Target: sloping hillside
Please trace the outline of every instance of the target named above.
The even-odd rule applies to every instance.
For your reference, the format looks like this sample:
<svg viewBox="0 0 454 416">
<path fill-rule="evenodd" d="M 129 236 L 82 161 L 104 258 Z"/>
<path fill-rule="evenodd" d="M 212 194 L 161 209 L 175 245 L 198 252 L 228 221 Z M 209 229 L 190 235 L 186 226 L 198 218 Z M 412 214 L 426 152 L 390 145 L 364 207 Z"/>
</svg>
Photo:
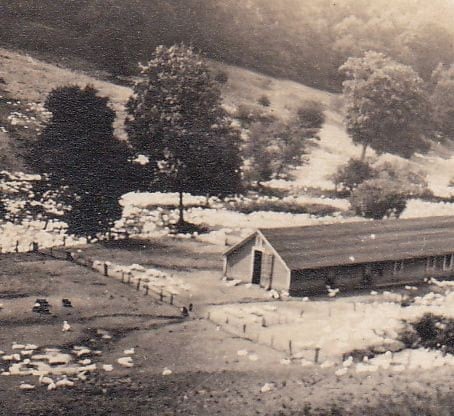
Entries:
<svg viewBox="0 0 454 416">
<path fill-rule="evenodd" d="M 319 88 L 338 91 L 342 80 L 337 68 L 350 56 L 357 56 L 368 50 L 384 51 L 397 60 L 410 65 L 426 79 L 440 62 L 453 62 L 454 56 L 452 21 L 454 13 L 451 0 L 374 0 L 345 0 L 341 1 L 325 0 L 112 0 L 1 0 L 0 5 L 0 46 L 18 48 L 68 64 L 83 59 L 98 67 L 117 75 L 133 74 L 138 62 L 148 59 L 155 47 L 161 44 L 190 43 L 209 57 L 276 76 L 292 79 Z"/>
<path fill-rule="evenodd" d="M 223 71 L 228 75 L 228 82 L 222 86 L 225 106 L 232 114 L 241 105 L 264 110 L 256 101 L 265 94 L 269 99 L 271 105 L 265 109 L 282 120 L 291 117 L 304 100 L 315 100 L 321 102 L 326 110 L 326 121 L 320 133 L 320 141 L 310 151 L 307 163 L 295 172 L 295 181 L 285 186 L 306 187 L 329 189 L 333 187 L 329 177 L 339 165 L 360 154 L 360 149 L 352 143 L 345 131 L 341 114 L 342 100 L 338 95 L 308 87 L 296 82 L 274 78 L 255 72 L 213 61 L 211 64 L 215 72 Z M 124 105 L 132 92 L 130 88 L 103 81 L 83 73 L 66 69 L 11 51 L 0 49 L 0 77 L 6 82 L 1 86 L 10 96 L 28 103 L 42 103 L 53 87 L 70 84 L 91 84 L 98 88 L 101 95 L 108 96 L 118 116 L 116 123 L 116 132 L 119 137 L 125 138 L 123 127 L 125 115 Z M 428 156 L 415 156 L 410 162 L 412 167 L 427 170 L 431 187 L 437 195 L 447 195 L 451 192 L 447 185 L 454 174 L 454 150 L 440 145 L 435 148 Z M 4 148 L 9 139 L 8 134 L 0 132 L 0 143 Z M 406 163 L 403 159 L 389 155 L 382 155 L 379 159 L 390 159 Z M 369 150 L 369 155 L 373 157 L 373 152 Z M 12 105 L 10 111 L 16 111 Z M 8 132 L 9 126 L 4 126 Z"/>
</svg>

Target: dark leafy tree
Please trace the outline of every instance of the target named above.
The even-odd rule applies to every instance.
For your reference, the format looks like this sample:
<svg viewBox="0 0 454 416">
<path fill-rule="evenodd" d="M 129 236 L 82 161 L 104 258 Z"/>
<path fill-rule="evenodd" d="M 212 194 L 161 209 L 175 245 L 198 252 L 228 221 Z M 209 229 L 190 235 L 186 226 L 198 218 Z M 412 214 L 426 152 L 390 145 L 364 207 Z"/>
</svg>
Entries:
<svg viewBox="0 0 454 416">
<path fill-rule="evenodd" d="M 220 197 L 239 192 L 241 188 L 239 144 L 239 132 L 231 126 L 231 121 L 222 107 L 219 87 L 203 60 L 194 50 L 183 45 L 177 45 L 169 48 L 161 46 L 157 48 L 151 61 L 142 68 L 141 77 L 134 87 L 134 93 L 127 105 L 129 116 L 126 121 L 126 128 L 130 142 L 136 152 L 147 156 L 150 162 L 147 166 L 148 173 L 153 180 L 155 173 L 161 190 L 178 192 L 180 196 L 180 226 L 184 224 L 183 211 L 183 192 L 201 195 L 215 195 Z"/>
<path fill-rule="evenodd" d="M 348 132 L 356 144 L 362 145 L 363 150 L 361 159 L 364 159 L 367 147 L 372 147 L 377 153 L 388 152 L 408 158 L 417 152 L 427 152 L 430 147 L 430 138 L 433 133 L 431 119 L 431 110 L 427 93 L 422 80 L 414 70 L 407 66 L 398 63 L 380 53 L 372 52 L 366 52 L 362 58 L 351 58 L 339 69 L 345 74 L 347 79 L 344 83 L 344 94 L 347 105 L 346 119 Z"/>
<path fill-rule="evenodd" d="M 78 86 L 67 86 L 54 89 L 47 98 L 45 106 L 52 116 L 33 148 L 28 155 L 28 162 L 46 178 L 45 186 L 41 189 L 41 194 L 49 190 L 56 192 L 58 200 L 66 207 L 63 217 L 70 233 L 92 237 L 109 229 L 116 219 L 120 219 L 122 211 L 118 201 L 122 194 L 130 190 L 129 178 L 128 147 L 114 137 L 113 124 L 115 117 L 114 111 L 109 107 L 107 98 L 99 97 L 95 88 L 88 86 L 82 89 Z"/>
</svg>

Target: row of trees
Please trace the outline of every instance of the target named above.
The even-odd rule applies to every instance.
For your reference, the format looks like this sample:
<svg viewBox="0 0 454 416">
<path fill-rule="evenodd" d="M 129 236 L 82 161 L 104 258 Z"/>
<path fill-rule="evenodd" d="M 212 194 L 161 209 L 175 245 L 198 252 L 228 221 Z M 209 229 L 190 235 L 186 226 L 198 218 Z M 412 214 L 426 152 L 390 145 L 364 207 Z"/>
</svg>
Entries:
<svg viewBox="0 0 454 416">
<path fill-rule="evenodd" d="M 191 225 L 184 222 L 183 213 L 183 193 L 221 197 L 242 192 L 245 181 L 255 183 L 282 174 L 301 162 L 306 139 L 314 137 L 324 121 L 322 108 L 314 104 L 302 106 L 295 119 L 287 125 L 272 117 L 261 131 L 256 120 L 248 128 L 252 137 L 244 144 L 240 138 L 241 128 L 235 127 L 223 107 L 218 77 L 213 77 L 206 63 L 194 50 L 183 45 L 176 45 L 169 48 L 158 46 L 153 57 L 141 71 L 141 75 L 127 104 L 127 117 L 124 124 L 129 141 L 123 142 L 115 138 L 113 124 L 116 116 L 107 98 L 99 97 L 95 87 L 66 86 L 54 89 L 44 103 L 51 116 L 39 138 L 27 154 L 28 164 L 37 172 L 41 173 L 44 180 L 35 188 L 35 197 L 42 202 L 49 198 L 58 201 L 63 207 L 63 219 L 68 224 L 69 232 L 78 235 L 94 236 L 110 228 L 121 217 L 120 196 L 129 191 L 138 190 L 177 192 L 180 196 L 178 230 L 191 229 Z M 245 174 L 244 160 L 248 160 L 252 175 Z"/>
<path fill-rule="evenodd" d="M 28 163 L 46 179 L 36 191 L 37 197 L 42 200 L 50 196 L 64 204 L 64 218 L 71 234 L 93 236 L 108 229 L 121 216 L 120 197 L 126 192 L 139 189 L 172 191 L 180 193 L 180 219 L 177 225 L 181 230 L 185 225 L 183 215 L 183 193 L 223 196 L 241 191 L 241 174 L 240 139 L 238 130 L 232 127 L 230 119 L 222 107 L 220 91 L 207 66 L 193 50 L 180 45 L 169 48 L 159 47 L 153 59 L 142 69 L 141 80 L 135 85 L 134 92 L 127 104 L 128 116 L 126 120 L 128 143 L 122 142 L 114 136 L 113 124 L 115 115 L 106 98 L 97 96 L 97 90 L 90 86 L 83 88 L 72 86 L 57 88 L 49 94 L 44 107 L 53 115 L 38 140 L 28 154 Z M 132 163 L 138 155 L 147 162 L 140 164 Z"/>
</svg>

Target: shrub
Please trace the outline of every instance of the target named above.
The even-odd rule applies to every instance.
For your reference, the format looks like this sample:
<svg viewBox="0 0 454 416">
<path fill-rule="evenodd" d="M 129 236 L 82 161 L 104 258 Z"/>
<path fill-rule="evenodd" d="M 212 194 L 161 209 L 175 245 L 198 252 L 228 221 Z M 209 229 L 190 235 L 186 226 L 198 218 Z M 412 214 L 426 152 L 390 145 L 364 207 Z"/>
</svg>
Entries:
<svg viewBox="0 0 454 416">
<path fill-rule="evenodd" d="M 366 180 L 373 178 L 375 176 L 376 172 L 368 161 L 364 161 L 359 159 L 351 158 L 345 166 L 340 166 L 335 174 L 331 178 L 335 184 L 336 190 L 349 193 L 349 194 L 357 187 Z"/>
<path fill-rule="evenodd" d="M 234 117 L 239 120 L 243 127 L 250 127 L 254 123 L 261 123 L 267 125 L 277 120 L 272 115 L 264 113 L 263 110 L 256 106 L 245 104 L 240 104 L 235 112 Z"/>
<path fill-rule="evenodd" d="M 266 95 L 263 95 L 257 100 L 258 104 L 259 104 L 265 107 L 269 107 L 271 105 L 271 101 L 270 100 Z"/>
<path fill-rule="evenodd" d="M 365 181 L 354 190 L 351 195 L 350 200 L 352 208 L 357 215 L 363 216 L 368 218 L 379 219 L 392 216 L 399 217 L 406 206 L 406 195 L 402 190 L 399 185 L 392 181 L 384 179 L 370 179 Z"/>
<path fill-rule="evenodd" d="M 400 339 L 407 347 L 412 348 L 422 347 L 427 348 L 440 349 L 451 354 L 454 353 L 454 319 L 448 318 L 430 313 L 426 313 L 409 327 L 408 327 L 402 331 L 399 337 Z"/>
<path fill-rule="evenodd" d="M 334 182 L 337 192 L 344 193 L 348 195 L 362 183 L 367 180 L 374 178 L 395 183 L 395 185 L 406 198 L 431 198 L 433 195 L 428 186 L 425 173 L 421 171 L 416 171 L 409 168 L 409 166 L 403 166 L 396 163 L 384 162 L 373 166 L 370 161 L 351 158 L 346 165 L 339 167 L 335 174 L 331 176 L 331 180 Z"/>
<path fill-rule="evenodd" d="M 440 318 L 430 313 L 427 313 L 418 321 L 413 325 L 422 342 L 433 341 L 437 336 L 437 323 L 439 322 Z"/>
<path fill-rule="evenodd" d="M 384 162 L 374 167 L 375 171 L 375 176 L 378 178 L 389 180 L 398 184 L 407 198 L 425 198 L 433 196 L 433 195 L 428 186 L 426 175 L 423 171 L 417 171 L 413 170 L 407 165 L 400 165 L 396 163 Z"/>
<path fill-rule="evenodd" d="M 320 129 L 325 121 L 324 108 L 323 104 L 317 101 L 313 100 L 305 100 L 300 106 L 297 111 L 297 117 L 300 123 L 301 127 L 309 129 Z"/>
<path fill-rule="evenodd" d="M 228 74 L 224 71 L 220 70 L 222 71 L 217 72 L 217 73 L 215 76 L 215 80 L 220 84 L 226 84 L 228 81 Z"/>
<path fill-rule="evenodd" d="M 250 200 L 248 201 L 239 201 L 234 203 L 231 207 L 234 210 L 241 213 L 248 214 L 259 211 L 276 212 L 282 212 L 294 214 L 307 214 L 319 216 L 324 216 L 331 215 L 340 210 L 330 205 L 320 204 L 300 204 L 296 202 L 292 202 L 276 200 Z"/>
</svg>

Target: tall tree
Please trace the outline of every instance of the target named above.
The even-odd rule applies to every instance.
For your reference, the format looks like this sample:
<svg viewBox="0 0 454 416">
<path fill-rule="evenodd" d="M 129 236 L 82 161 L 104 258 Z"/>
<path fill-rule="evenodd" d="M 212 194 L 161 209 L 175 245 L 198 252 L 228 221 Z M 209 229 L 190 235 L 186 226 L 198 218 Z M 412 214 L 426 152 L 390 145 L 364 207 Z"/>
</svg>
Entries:
<svg viewBox="0 0 454 416">
<path fill-rule="evenodd" d="M 433 90 L 431 96 L 431 101 L 433 109 L 433 118 L 440 138 L 454 139 L 454 65 L 447 66 L 440 64 L 432 74 L 432 80 Z"/>
<path fill-rule="evenodd" d="M 430 120 L 431 111 L 428 96 L 422 80 L 414 70 L 407 66 L 400 64 L 380 53 L 372 52 L 366 52 L 362 58 L 349 58 L 340 69 L 347 77 L 342 86 L 347 105 L 346 121 L 348 132 L 355 143 L 363 146 L 362 160 L 368 146 L 379 153 L 387 152 L 403 156 L 408 158 L 416 152 L 426 152 L 431 147 L 429 138 L 432 132 L 432 124 Z"/>
<path fill-rule="evenodd" d="M 45 189 L 57 191 L 58 199 L 66 207 L 64 217 L 70 233 L 92 237 L 107 230 L 121 215 L 121 208 L 118 201 L 121 195 L 129 190 L 128 164 L 129 148 L 114 137 L 113 123 L 115 118 L 115 112 L 109 107 L 108 99 L 97 95 L 97 90 L 90 85 L 82 89 L 78 86 L 67 86 L 54 89 L 49 95 L 44 105 L 52 115 L 41 135 L 28 156 L 29 163 L 47 178 Z"/>
<path fill-rule="evenodd" d="M 194 50 L 183 45 L 178 45 L 168 48 L 161 46 L 157 48 L 152 59 L 142 68 L 141 77 L 134 87 L 134 93 L 127 105 L 129 115 L 126 121 L 126 128 L 130 142 L 136 152 L 147 156 L 149 160 L 148 171 L 152 177 L 156 173 L 162 190 L 178 192 L 180 196 L 179 208 L 180 212 L 179 225 L 184 224 L 183 211 L 183 193 L 223 196 L 238 192 L 241 186 L 240 177 L 239 132 L 231 126 L 231 121 L 222 107 L 220 90 L 208 67 Z"/>
</svg>

